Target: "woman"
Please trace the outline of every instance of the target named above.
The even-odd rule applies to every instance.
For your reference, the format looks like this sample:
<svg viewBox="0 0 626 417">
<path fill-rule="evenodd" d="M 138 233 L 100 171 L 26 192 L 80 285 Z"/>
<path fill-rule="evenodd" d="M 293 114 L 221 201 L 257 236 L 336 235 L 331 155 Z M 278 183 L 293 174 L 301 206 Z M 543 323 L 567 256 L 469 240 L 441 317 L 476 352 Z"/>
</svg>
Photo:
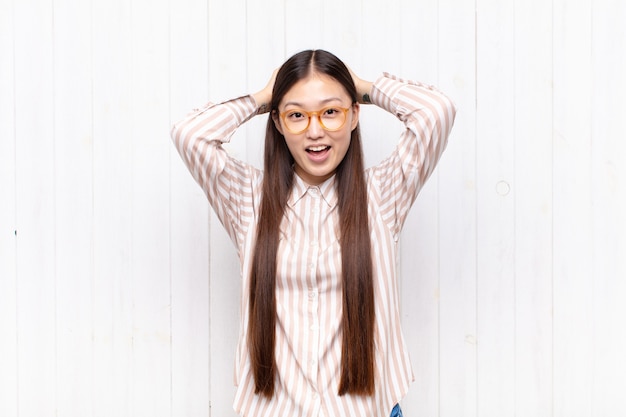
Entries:
<svg viewBox="0 0 626 417">
<path fill-rule="evenodd" d="M 172 138 L 187 167 L 202 188 L 238 250 L 243 278 L 243 301 L 235 380 L 237 387 L 234 409 L 245 416 L 401 416 L 398 401 L 404 396 L 413 377 L 400 325 L 395 262 L 399 234 L 409 209 L 442 154 L 455 117 L 455 107 L 447 97 L 434 88 L 385 74 L 374 83 L 360 79 L 332 54 L 320 50 L 297 53 L 275 71 L 266 87 L 257 93 L 218 104 L 209 103 L 173 126 Z M 372 103 L 396 115 L 405 127 L 396 150 L 379 165 L 364 171 L 359 125 L 360 105 Z M 256 115 L 268 112 L 263 171 L 231 158 L 222 147 L 239 126 Z"/>
</svg>

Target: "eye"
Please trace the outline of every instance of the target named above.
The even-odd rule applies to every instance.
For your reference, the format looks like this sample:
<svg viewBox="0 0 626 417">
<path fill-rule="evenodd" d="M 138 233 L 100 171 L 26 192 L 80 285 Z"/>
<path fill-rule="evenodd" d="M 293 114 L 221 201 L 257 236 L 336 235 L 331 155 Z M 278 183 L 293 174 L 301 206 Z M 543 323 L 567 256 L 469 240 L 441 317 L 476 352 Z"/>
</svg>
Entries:
<svg viewBox="0 0 626 417">
<path fill-rule="evenodd" d="M 323 117 L 327 118 L 331 118 L 336 117 L 342 111 L 336 108 L 326 108 L 323 113 Z"/>
<path fill-rule="evenodd" d="M 295 121 L 296 120 L 300 120 L 306 118 L 306 117 L 302 112 L 295 110 L 291 111 L 288 111 L 286 115 L 287 118 Z"/>
</svg>

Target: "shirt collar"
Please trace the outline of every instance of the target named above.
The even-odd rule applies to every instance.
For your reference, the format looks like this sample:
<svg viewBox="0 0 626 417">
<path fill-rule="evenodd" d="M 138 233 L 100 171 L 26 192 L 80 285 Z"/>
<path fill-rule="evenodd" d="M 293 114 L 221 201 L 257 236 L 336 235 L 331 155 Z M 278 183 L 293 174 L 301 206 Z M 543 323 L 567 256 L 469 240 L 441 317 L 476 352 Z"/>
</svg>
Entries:
<svg viewBox="0 0 626 417">
<path fill-rule="evenodd" d="M 321 196 L 323 201 L 327 204 L 330 209 L 337 205 L 338 199 L 335 184 L 335 177 L 334 175 L 322 183 L 317 186 L 309 185 L 296 174 L 294 172 L 294 182 L 290 198 L 288 200 L 288 205 L 292 207 L 294 206 L 306 196 L 308 192 L 318 192 Z"/>
</svg>

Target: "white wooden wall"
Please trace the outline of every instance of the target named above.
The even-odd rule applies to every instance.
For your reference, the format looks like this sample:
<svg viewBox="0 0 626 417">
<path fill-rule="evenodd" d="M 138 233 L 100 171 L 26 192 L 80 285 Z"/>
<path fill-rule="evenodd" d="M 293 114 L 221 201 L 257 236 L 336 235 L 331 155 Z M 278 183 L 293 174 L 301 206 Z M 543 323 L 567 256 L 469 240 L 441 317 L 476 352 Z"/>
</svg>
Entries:
<svg viewBox="0 0 626 417">
<path fill-rule="evenodd" d="M 623 121 L 626 113 L 626 2 L 619 0 L 393 0 L 378 1 L 206 0 L 0 0 L 0 417 L 231 416 L 233 364 L 240 290 L 236 254 L 170 142 L 169 125 L 197 105 L 261 89 L 272 70 L 293 53 L 306 48 L 324 48 L 336 53 L 364 78 L 375 78 L 382 70 L 436 84 L 456 100 L 460 110 L 447 152 L 420 197 L 404 230 L 401 255 L 403 319 L 417 379 L 403 405 L 406 416 L 477 417 L 500 416 L 626 416 L 626 129 Z M 393 148 L 400 126 L 394 119 L 368 107 L 363 116 L 368 165 Z M 264 120 L 259 118 L 240 131 L 231 150 L 240 157 L 260 166 Z"/>
</svg>

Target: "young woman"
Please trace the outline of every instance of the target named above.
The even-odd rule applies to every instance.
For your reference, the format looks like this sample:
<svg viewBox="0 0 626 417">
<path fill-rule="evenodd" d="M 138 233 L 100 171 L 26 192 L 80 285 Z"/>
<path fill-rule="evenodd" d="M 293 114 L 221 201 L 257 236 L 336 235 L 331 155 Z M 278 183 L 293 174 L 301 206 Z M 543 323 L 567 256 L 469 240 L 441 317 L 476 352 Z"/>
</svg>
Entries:
<svg viewBox="0 0 626 417">
<path fill-rule="evenodd" d="M 234 409 L 244 416 L 402 416 L 397 402 L 404 396 L 413 377 L 400 325 L 395 259 L 399 234 L 411 205 L 442 154 L 455 117 L 455 105 L 434 87 L 384 74 L 374 83 L 360 79 L 331 53 L 320 50 L 297 53 L 275 71 L 266 87 L 257 93 L 218 104 L 209 103 L 174 125 L 171 136 L 184 162 L 201 187 L 239 252 L 243 283 L 242 314 L 235 376 L 237 388 Z M 360 105 L 373 104 L 395 115 L 405 126 L 395 151 L 378 165 L 365 171 L 359 128 Z M 229 156 L 222 146 L 244 122 L 268 111 L 263 172 Z"/>
</svg>

